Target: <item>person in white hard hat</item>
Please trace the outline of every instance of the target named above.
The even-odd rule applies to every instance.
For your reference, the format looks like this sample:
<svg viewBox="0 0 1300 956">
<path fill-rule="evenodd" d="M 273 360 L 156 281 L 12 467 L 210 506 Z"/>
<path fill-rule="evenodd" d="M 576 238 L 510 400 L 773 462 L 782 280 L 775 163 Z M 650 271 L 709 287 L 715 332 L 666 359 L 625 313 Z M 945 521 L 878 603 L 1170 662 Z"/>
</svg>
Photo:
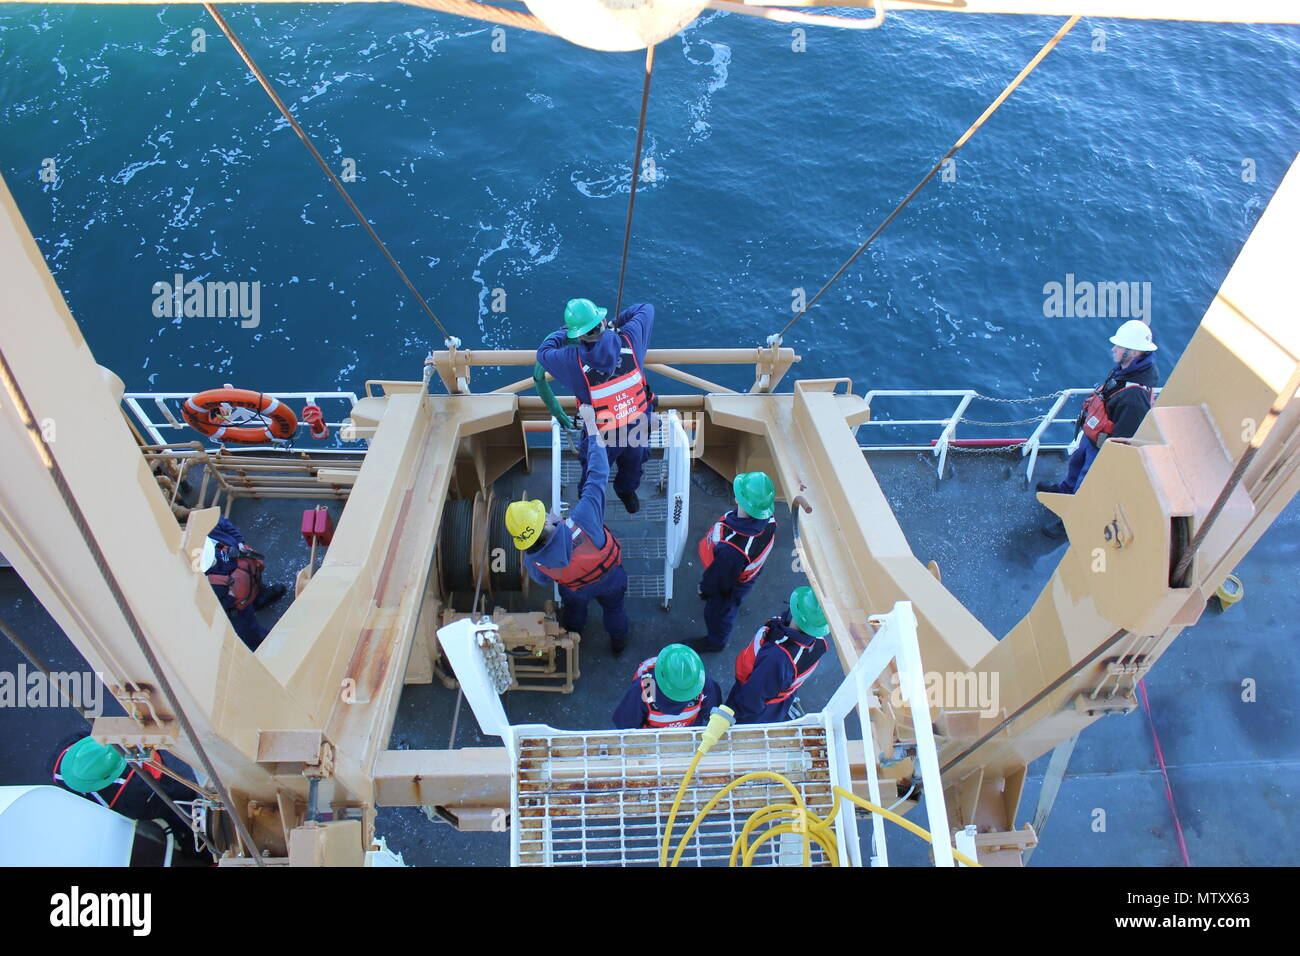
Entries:
<svg viewBox="0 0 1300 956">
<path fill-rule="evenodd" d="M 1110 338 L 1111 352 L 1115 365 L 1103 383 L 1094 390 L 1085 403 L 1076 426 L 1081 433 L 1077 449 L 1070 457 L 1065 477 L 1059 483 L 1039 482 L 1036 490 L 1049 493 L 1072 494 L 1078 489 L 1104 441 L 1111 437 L 1128 438 L 1134 435 L 1153 402 L 1154 388 L 1159 382 L 1152 355 L 1157 349 L 1148 326 L 1140 320 L 1130 320 L 1123 323 Z M 1052 538 L 1063 538 L 1066 532 L 1059 518 L 1053 518 L 1042 532 Z"/>
</svg>

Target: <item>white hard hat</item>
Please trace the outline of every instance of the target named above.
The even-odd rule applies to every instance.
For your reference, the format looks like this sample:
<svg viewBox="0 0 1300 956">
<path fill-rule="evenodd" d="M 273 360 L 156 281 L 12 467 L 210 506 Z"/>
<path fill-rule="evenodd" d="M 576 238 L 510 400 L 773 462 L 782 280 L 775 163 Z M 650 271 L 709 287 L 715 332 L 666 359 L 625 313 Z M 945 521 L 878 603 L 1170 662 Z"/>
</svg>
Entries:
<svg viewBox="0 0 1300 956">
<path fill-rule="evenodd" d="M 206 573 L 214 564 L 216 560 L 216 541 L 210 537 L 205 537 L 200 560 L 200 571 Z"/>
<path fill-rule="evenodd" d="M 1150 328 L 1140 320 L 1135 319 L 1124 322 L 1110 339 L 1110 343 L 1129 350 L 1144 352 L 1153 352 L 1158 349 L 1152 338 Z"/>
</svg>

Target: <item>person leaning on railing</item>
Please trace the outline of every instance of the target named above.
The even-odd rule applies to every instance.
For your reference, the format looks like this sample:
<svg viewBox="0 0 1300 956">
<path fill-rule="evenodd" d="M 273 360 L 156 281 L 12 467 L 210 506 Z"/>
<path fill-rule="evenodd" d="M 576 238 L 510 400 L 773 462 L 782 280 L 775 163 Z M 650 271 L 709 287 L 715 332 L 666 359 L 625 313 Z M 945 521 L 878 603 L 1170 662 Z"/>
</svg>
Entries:
<svg viewBox="0 0 1300 956">
<path fill-rule="evenodd" d="M 1078 446 L 1068 461 L 1066 475 L 1058 482 L 1038 482 L 1036 491 L 1054 494 L 1074 494 L 1086 476 L 1102 444 L 1109 438 L 1132 438 L 1152 404 L 1158 376 L 1152 355 L 1157 349 L 1148 326 L 1140 320 L 1129 320 L 1122 324 L 1110 339 L 1112 357 L 1115 364 L 1105 380 L 1086 400 L 1078 421 Z M 1066 536 L 1064 525 L 1058 517 L 1054 517 L 1041 529 L 1048 538 L 1059 539 Z"/>
</svg>

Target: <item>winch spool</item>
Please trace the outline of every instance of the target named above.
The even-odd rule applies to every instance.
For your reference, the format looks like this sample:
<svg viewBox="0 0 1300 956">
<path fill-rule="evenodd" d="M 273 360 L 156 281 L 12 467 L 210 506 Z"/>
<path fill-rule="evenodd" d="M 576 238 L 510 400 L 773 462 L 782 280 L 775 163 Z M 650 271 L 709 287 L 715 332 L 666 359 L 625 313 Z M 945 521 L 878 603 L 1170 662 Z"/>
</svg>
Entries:
<svg viewBox="0 0 1300 956">
<path fill-rule="evenodd" d="M 439 574 L 444 598 L 449 601 L 453 592 L 474 590 L 474 579 L 470 559 L 471 550 L 470 545 L 473 523 L 473 501 L 466 499 L 450 499 L 444 506 L 440 530 L 439 555 Z"/>
</svg>

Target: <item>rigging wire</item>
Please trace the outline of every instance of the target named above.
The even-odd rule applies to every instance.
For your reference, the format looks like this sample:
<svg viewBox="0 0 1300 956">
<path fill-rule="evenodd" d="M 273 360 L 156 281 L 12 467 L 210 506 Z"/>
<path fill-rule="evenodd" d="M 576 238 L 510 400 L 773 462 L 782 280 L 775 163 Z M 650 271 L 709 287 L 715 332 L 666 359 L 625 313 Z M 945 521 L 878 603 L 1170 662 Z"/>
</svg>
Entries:
<svg viewBox="0 0 1300 956">
<path fill-rule="evenodd" d="M 620 311 L 627 263 L 635 200 L 638 186 L 643 141 L 654 60 L 655 44 L 647 45 L 643 91 L 641 101 L 632 171 L 632 180 L 627 213 L 614 315 L 616 321 Z"/>
<path fill-rule="evenodd" d="M 408 289 L 428 315 L 445 339 L 450 340 L 454 338 L 447 330 L 354 201 L 343 184 L 329 166 L 305 131 L 294 117 L 228 23 L 212 3 L 205 3 L 204 7 L 220 28 L 286 121 L 292 128 L 330 181 L 339 193 Z"/>
<path fill-rule="evenodd" d="M 1066 21 L 981 115 L 937 162 L 836 272 L 774 338 L 782 337 L 806 314 L 824 293 L 837 281 L 935 175 L 947 160 L 955 154 L 993 114 L 1079 20 L 1080 15 L 1073 15 Z"/>
<path fill-rule="evenodd" d="M 258 867 L 265 865 L 248 828 L 214 766 L 201 739 L 191 723 L 170 679 L 145 635 L 143 628 L 90 526 L 48 442 L 38 425 L 38 421 L 4 353 L 0 350 L 0 386 L 6 391 L 28 434 L 37 455 L 48 472 L 98 571 L 156 681 L 164 699 L 171 703 L 184 736 L 192 745 L 204 772 L 218 794 L 248 855 Z"/>
<path fill-rule="evenodd" d="M 76 704 L 65 687 L 55 680 L 49 665 L 0 617 L 0 631 L 27 660 L 50 681 L 50 686 L 54 689 L 57 702 L 78 712 L 92 732 L 95 717 L 92 712 Z M 189 815 L 180 809 L 149 772 L 135 774 L 161 801 L 181 821 L 189 820 Z M 203 797 L 211 800 L 216 796 L 158 762 L 153 767 L 180 782 Z M 215 861 L 220 859 L 221 854 L 201 828 L 196 827 L 191 820 L 190 828 L 193 835 L 202 842 Z M 139 768 L 131 761 L 137 759 L 127 752 L 124 747 L 115 744 L 110 748 L 129 762 L 134 771 L 142 768 L 144 760 Z"/>
</svg>

